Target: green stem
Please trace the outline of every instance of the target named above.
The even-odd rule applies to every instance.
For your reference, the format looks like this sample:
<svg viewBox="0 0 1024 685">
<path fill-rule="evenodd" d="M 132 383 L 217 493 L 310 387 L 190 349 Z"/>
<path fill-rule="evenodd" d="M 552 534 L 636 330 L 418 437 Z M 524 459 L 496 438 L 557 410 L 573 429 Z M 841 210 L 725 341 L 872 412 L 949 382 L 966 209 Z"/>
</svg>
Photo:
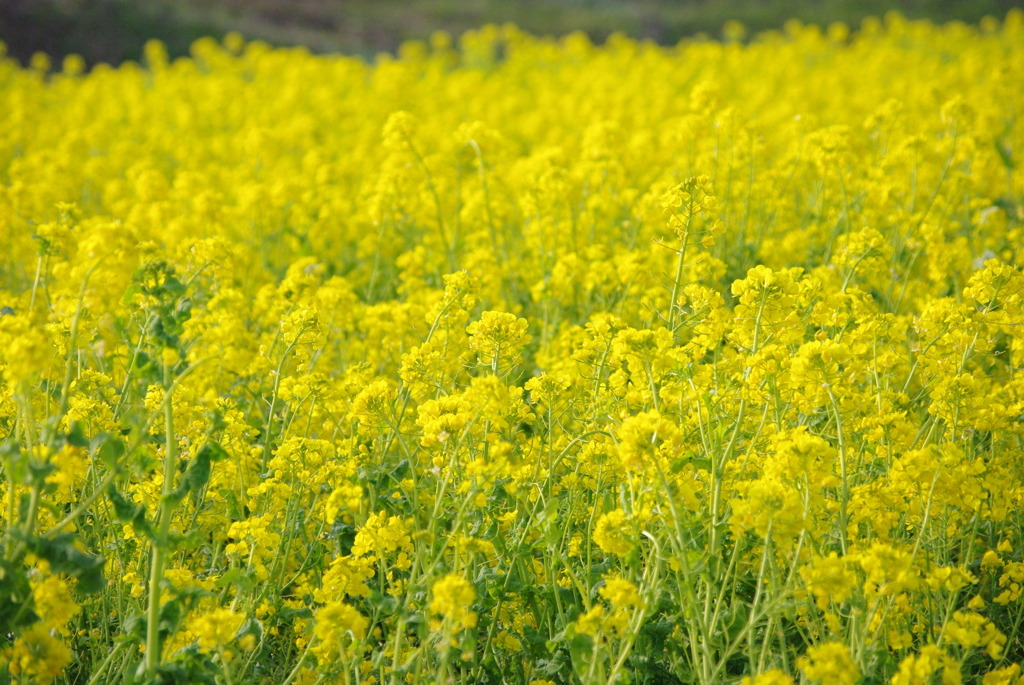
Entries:
<svg viewBox="0 0 1024 685">
<path fill-rule="evenodd" d="M 161 647 L 159 631 L 159 621 L 161 588 L 160 583 L 168 549 L 168 534 L 173 508 L 171 500 L 176 462 L 176 440 L 174 430 L 172 388 L 171 367 L 164 363 L 163 378 L 167 393 L 164 399 L 165 449 L 162 487 L 156 532 L 151 544 L 151 564 L 149 584 L 149 598 L 147 616 L 146 648 L 145 663 L 147 676 L 152 678 L 161 663 Z"/>
<path fill-rule="evenodd" d="M 675 320 L 678 307 L 677 302 L 683 274 L 685 255 L 687 247 L 689 235 L 689 225 L 683 233 L 681 247 L 678 253 L 678 257 L 669 310 L 669 314 L 668 327 L 673 336 L 673 341 L 675 337 Z"/>
</svg>

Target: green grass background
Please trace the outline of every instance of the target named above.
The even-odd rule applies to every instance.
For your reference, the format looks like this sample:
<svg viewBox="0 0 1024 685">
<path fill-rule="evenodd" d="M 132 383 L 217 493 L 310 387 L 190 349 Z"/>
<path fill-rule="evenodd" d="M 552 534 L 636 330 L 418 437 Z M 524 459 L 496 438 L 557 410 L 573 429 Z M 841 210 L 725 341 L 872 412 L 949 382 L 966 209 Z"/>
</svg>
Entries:
<svg viewBox="0 0 1024 685">
<path fill-rule="evenodd" d="M 598 42 L 614 31 L 669 44 L 700 32 L 718 38 L 725 20 L 737 19 L 755 31 L 779 27 L 790 18 L 823 25 L 839 20 L 856 26 L 865 16 L 896 10 L 911 18 L 974 22 L 987 15 L 1001 17 L 1011 8 L 1024 6 L 1023 0 L 540 0 L 0 0 L 0 36 L 9 54 L 24 62 L 35 52 L 45 52 L 57 60 L 70 53 L 81 54 L 90 64 L 137 59 L 146 39 L 162 39 L 172 56 L 185 55 L 191 42 L 204 35 L 220 36 L 231 30 L 278 45 L 304 45 L 316 52 L 342 52 L 370 57 L 381 51 L 394 51 L 403 40 L 426 37 L 436 29 L 455 34 L 488 22 L 514 22 L 532 33 L 559 35 L 575 30 L 585 31 Z"/>
</svg>

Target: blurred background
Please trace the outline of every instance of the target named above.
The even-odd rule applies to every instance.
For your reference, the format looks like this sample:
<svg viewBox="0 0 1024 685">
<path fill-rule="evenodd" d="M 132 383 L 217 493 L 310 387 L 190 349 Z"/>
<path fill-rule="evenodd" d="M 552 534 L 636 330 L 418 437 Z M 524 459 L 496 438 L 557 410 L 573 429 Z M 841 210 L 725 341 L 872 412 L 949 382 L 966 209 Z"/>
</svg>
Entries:
<svg viewBox="0 0 1024 685">
<path fill-rule="evenodd" d="M 25 64 L 36 51 L 48 54 L 56 63 L 69 53 L 81 54 L 89 64 L 139 59 L 144 42 L 153 37 L 165 42 L 172 57 L 187 54 L 192 41 L 206 35 L 220 37 L 230 30 L 277 45 L 303 45 L 315 52 L 341 52 L 369 57 L 384 51 L 392 52 L 407 39 L 423 39 L 439 29 L 454 35 L 489 22 L 513 22 L 533 33 L 556 36 L 580 29 L 599 42 L 615 31 L 668 44 L 701 33 L 718 38 L 725 20 L 739 20 L 752 32 L 779 27 L 790 17 L 824 26 L 838 20 L 856 27 L 864 17 L 896 10 L 913 19 L 976 22 L 986 15 L 1002 18 L 1010 8 L 1024 6 L 1024 0 L 481 0 L 0 0 L 0 40 L 7 45 L 7 53 Z"/>
</svg>

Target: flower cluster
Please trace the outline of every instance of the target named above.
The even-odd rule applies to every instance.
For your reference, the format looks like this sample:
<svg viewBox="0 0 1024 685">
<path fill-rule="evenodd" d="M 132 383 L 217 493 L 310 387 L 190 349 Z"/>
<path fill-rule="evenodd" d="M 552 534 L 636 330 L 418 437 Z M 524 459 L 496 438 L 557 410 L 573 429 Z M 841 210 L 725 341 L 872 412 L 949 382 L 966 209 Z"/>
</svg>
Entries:
<svg viewBox="0 0 1024 685">
<path fill-rule="evenodd" d="M 937 26 L 896 16 L 822 29 L 797 23 L 742 41 L 689 40 L 668 49 L 614 35 L 599 47 L 580 34 L 549 40 L 490 25 L 453 41 L 441 34 L 370 62 L 228 39 L 196 41 L 190 57 L 173 61 L 153 42 L 138 63 L 83 70 L 75 59 L 53 72 L 0 59 L 0 651 L 0 681 L 28 682 L 702 683 L 1021 682 L 1024 563 L 1024 12 L 997 21 Z"/>
</svg>

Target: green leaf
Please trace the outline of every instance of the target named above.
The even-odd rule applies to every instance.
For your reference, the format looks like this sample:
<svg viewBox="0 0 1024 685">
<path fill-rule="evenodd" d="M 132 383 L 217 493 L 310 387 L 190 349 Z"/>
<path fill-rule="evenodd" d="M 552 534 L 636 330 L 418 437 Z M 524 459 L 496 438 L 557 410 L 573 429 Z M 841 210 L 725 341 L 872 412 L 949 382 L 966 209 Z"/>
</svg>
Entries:
<svg viewBox="0 0 1024 685">
<path fill-rule="evenodd" d="M 122 625 L 122 634 L 133 638 L 136 643 L 144 643 L 146 636 L 146 618 L 144 614 L 138 611 L 131 611 L 124 619 Z"/>
<path fill-rule="evenodd" d="M 565 653 L 560 650 L 554 652 L 550 659 L 542 659 L 537 662 L 536 674 L 546 677 L 554 676 L 562 672 L 567 664 Z"/>
<path fill-rule="evenodd" d="M 56 470 L 56 466 L 48 461 L 40 461 L 36 459 L 28 459 L 28 469 L 30 476 L 30 482 L 41 486 L 45 484 L 45 479 Z"/>
<path fill-rule="evenodd" d="M 86 438 L 83 426 L 81 422 L 75 421 L 71 423 L 69 430 L 65 433 L 61 434 L 56 442 L 55 449 L 58 449 L 66 444 L 74 447 L 85 448 L 89 446 L 89 440 Z"/>
<path fill-rule="evenodd" d="M 230 519 L 233 521 L 239 521 L 245 518 L 242 508 L 239 503 L 238 499 L 233 489 L 227 488 L 222 488 L 217 492 L 227 505 Z"/>
<path fill-rule="evenodd" d="M 13 633 L 17 628 L 30 624 L 36 620 L 37 616 L 32 609 L 32 591 L 26 574 L 22 565 L 11 561 L 0 559 L 0 635 L 7 635 Z"/>
<path fill-rule="evenodd" d="M 236 633 L 235 638 L 236 639 L 251 635 L 258 641 L 262 639 L 264 635 L 264 631 L 262 623 L 257 619 L 250 617 L 239 629 Z"/>
<path fill-rule="evenodd" d="M 368 600 L 371 607 L 386 615 L 394 614 L 397 610 L 398 606 L 398 599 L 392 596 L 383 594 L 375 590 L 371 590 Z"/>
<path fill-rule="evenodd" d="M 994 141 L 994 146 L 1001 161 L 1007 169 L 1012 170 L 1016 168 L 1016 165 L 1012 155 L 1012 152 L 1004 137 Z"/>
<path fill-rule="evenodd" d="M 95 447 L 95 452 L 96 458 L 109 468 L 113 470 L 117 469 L 121 458 L 126 452 L 124 441 L 116 437 L 108 435 L 102 435 L 99 441 L 94 440 L 94 444 L 98 442 Z"/>
<path fill-rule="evenodd" d="M 189 461 L 176 491 L 172 496 L 172 500 L 176 502 L 184 498 L 187 494 L 191 493 L 194 499 L 198 499 L 199 494 L 209 481 L 212 471 L 212 462 L 226 458 L 228 454 L 218 443 L 210 442 L 204 445 L 197 453 L 195 457 Z"/>
<path fill-rule="evenodd" d="M 154 536 L 152 527 L 146 519 L 144 505 L 134 505 L 122 496 L 112 484 L 108 489 L 108 497 L 113 505 L 115 516 L 122 522 L 131 524 L 134 531 L 141 536 L 151 540 Z"/>
<path fill-rule="evenodd" d="M 568 640 L 568 648 L 571 661 L 578 671 L 582 667 L 589 662 L 593 651 L 593 639 L 590 635 L 578 634 L 573 634 Z"/>
<path fill-rule="evenodd" d="M 0 460 L 2 460 L 7 476 L 7 480 L 13 483 L 26 485 L 31 483 L 31 479 L 28 464 L 28 459 L 26 453 L 22 452 L 19 445 L 13 441 L 5 441 L 0 447 Z"/>
<path fill-rule="evenodd" d="M 164 635 L 169 636 L 176 632 L 181 624 L 184 614 L 181 603 L 178 599 L 173 599 L 163 604 L 160 608 L 158 625 L 160 633 Z"/>
<path fill-rule="evenodd" d="M 211 673 L 215 671 L 216 667 L 193 647 L 187 647 L 174 655 L 175 660 L 159 665 L 152 679 L 139 679 L 134 682 L 150 685 L 174 685 L 182 683 L 187 683 L 199 685 L 215 685 L 218 681 Z M 137 678 L 145 678 L 144 674 L 135 673 Z"/>
<path fill-rule="evenodd" d="M 285 623 L 295 619 L 306 619 L 314 617 L 311 609 L 305 607 L 301 608 L 292 608 L 284 607 L 277 613 L 277 617 L 280 618 L 282 623 Z"/>
<path fill-rule="evenodd" d="M 220 588 L 227 586 L 234 586 L 243 591 L 250 591 L 256 587 L 256 580 L 253 574 L 237 568 L 233 568 L 226 572 L 215 581 L 215 587 Z"/>
<path fill-rule="evenodd" d="M 27 540 L 29 551 L 50 563 L 51 569 L 59 573 L 64 573 L 76 579 L 79 590 L 85 593 L 92 594 L 99 592 L 105 587 L 105 581 L 103 576 L 104 558 L 81 550 L 77 547 L 74 534 L 66 533 L 50 539 L 40 537 Z"/>
</svg>

